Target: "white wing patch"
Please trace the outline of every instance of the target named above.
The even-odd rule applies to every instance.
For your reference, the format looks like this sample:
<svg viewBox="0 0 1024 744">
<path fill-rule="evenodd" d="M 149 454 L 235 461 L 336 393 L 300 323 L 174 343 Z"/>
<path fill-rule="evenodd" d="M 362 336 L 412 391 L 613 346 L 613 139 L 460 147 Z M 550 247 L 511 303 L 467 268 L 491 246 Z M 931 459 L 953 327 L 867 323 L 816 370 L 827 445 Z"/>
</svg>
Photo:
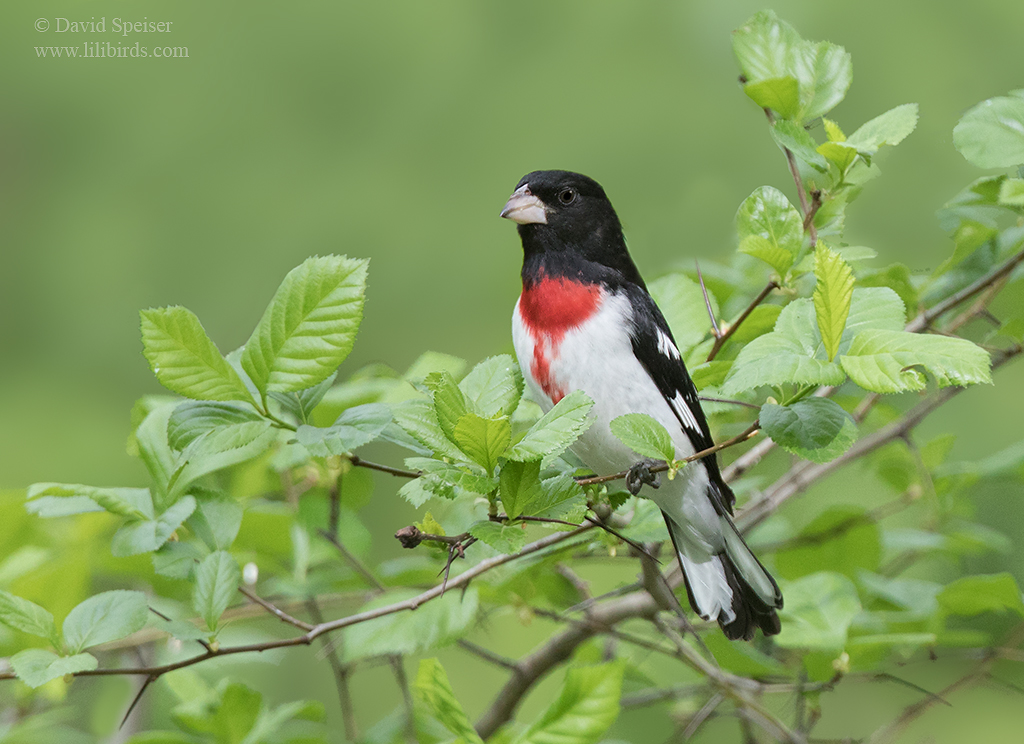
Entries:
<svg viewBox="0 0 1024 744">
<path fill-rule="evenodd" d="M 679 360 L 681 357 L 680 353 L 672 341 L 670 337 L 659 328 L 657 332 L 658 351 L 671 359 Z"/>
<path fill-rule="evenodd" d="M 677 392 L 676 396 L 669 402 L 671 407 L 683 423 L 684 427 L 690 428 L 694 431 L 700 433 L 702 429 L 685 401 L 681 392 Z"/>
</svg>

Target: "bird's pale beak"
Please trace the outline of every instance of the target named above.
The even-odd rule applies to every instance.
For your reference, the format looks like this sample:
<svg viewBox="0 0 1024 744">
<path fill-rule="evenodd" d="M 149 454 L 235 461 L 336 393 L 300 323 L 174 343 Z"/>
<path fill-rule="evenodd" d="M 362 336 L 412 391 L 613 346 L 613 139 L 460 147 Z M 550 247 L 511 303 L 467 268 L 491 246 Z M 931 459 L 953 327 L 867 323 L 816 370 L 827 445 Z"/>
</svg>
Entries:
<svg viewBox="0 0 1024 744">
<path fill-rule="evenodd" d="M 517 188 L 508 201 L 499 215 L 503 218 L 507 218 L 519 224 L 547 224 L 547 215 L 545 207 L 542 201 L 530 192 L 527 183 Z"/>
</svg>

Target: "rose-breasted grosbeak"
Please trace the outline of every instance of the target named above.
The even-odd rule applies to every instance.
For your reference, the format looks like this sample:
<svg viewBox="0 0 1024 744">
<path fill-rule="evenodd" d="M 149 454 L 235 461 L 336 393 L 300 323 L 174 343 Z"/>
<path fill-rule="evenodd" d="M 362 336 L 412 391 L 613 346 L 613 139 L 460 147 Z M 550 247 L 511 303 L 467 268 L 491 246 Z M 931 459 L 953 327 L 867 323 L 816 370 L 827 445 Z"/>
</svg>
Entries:
<svg viewBox="0 0 1024 744">
<path fill-rule="evenodd" d="M 513 341 L 522 371 L 533 396 L 546 411 L 572 390 L 580 389 L 594 400 L 593 423 L 571 449 L 590 468 L 600 474 L 623 471 L 636 465 L 638 456 L 610 433 L 609 422 L 626 413 L 646 413 L 671 432 L 678 458 L 714 446 L 705 415 L 668 326 L 629 255 L 619 221 L 601 186 L 587 176 L 565 171 L 536 171 L 522 178 L 500 215 L 516 222 L 524 250 L 523 289 L 513 315 Z M 717 621 L 729 639 L 751 639 L 759 626 L 766 635 L 779 633 L 782 597 L 776 583 L 745 544 L 731 519 L 735 496 L 722 478 L 714 454 L 687 465 L 676 477 L 648 495 L 662 511 L 681 566 L 692 608 L 704 619 Z"/>
</svg>

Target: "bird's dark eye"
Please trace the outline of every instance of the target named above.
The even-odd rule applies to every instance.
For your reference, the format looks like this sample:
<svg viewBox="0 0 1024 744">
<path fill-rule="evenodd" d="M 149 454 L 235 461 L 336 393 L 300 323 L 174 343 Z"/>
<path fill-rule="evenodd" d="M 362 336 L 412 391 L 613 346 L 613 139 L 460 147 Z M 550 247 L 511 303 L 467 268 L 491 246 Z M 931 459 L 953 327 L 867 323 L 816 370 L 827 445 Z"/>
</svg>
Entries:
<svg viewBox="0 0 1024 744">
<path fill-rule="evenodd" d="M 564 188 L 558 195 L 559 201 L 564 205 L 568 205 L 575 201 L 577 194 L 576 190 L 572 188 Z"/>
</svg>

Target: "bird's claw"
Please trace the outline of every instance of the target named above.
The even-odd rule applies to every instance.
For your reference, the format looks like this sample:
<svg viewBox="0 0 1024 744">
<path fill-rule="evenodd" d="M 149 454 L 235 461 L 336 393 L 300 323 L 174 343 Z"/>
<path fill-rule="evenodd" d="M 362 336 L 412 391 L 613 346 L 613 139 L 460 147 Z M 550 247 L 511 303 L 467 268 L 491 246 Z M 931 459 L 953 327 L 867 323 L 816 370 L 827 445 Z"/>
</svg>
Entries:
<svg viewBox="0 0 1024 744">
<path fill-rule="evenodd" d="M 627 472 L 626 479 L 626 488 L 633 496 L 638 495 L 643 485 L 648 485 L 656 489 L 660 487 L 660 475 L 656 473 L 651 473 L 651 466 L 656 462 L 649 460 L 642 460 L 631 466 Z"/>
</svg>

